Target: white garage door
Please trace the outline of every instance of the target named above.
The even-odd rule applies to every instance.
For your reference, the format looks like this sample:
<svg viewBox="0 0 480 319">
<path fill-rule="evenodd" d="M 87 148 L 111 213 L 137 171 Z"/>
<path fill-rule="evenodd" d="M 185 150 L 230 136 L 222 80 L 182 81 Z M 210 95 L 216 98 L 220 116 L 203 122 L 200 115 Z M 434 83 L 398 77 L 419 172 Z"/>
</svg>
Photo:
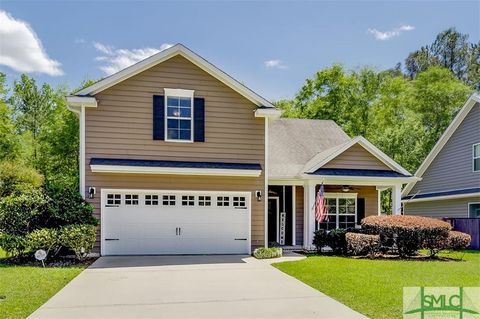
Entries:
<svg viewBox="0 0 480 319">
<path fill-rule="evenodd" d="M 185 192 L 172 191 L 102 190 L 102 255 L 137 255 L 160 254 L 245 254 L 250 252 L 249 228 L 250 212 L 250 193 L 183 191 Z"/>
</svg>

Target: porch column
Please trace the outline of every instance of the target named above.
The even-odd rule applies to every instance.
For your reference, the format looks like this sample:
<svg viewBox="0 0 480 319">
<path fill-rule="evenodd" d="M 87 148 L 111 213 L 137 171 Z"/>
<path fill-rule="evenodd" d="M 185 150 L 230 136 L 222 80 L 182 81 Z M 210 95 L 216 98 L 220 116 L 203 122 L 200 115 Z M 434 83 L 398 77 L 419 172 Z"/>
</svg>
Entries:
<svg viewBox="0 0 480 319">
<path fill-rule="evenodd" d="M 313 249 L 313 239 L 315 228 L 315 220 L 313 207 L 315 202 L 315 186 L 316 186 L 315 182 L 309 181 L 304 184 L 304 243 L 303 245 L 305 249 Z"/>
<path fill-rule="evenodd" d="M 397 184 L 392 186 L 392 215 L 401 215 L 401 190 L 402 184 Z"/>
</svg>

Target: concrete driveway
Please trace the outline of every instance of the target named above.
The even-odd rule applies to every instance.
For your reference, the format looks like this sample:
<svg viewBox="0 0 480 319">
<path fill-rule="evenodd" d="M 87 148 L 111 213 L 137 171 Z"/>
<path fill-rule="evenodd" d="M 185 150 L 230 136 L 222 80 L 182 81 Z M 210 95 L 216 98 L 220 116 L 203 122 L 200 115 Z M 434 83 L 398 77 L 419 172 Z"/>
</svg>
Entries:
<svg viewBox="0 0 480 319">
<path fill-rule="evenodd" d="M 267 262 L 244 256 L 133 256 L 131 257 L 102 257 L 72 281 L 29 317 L 32 318 L 216 318 L 365 318 L 363 316 L 331 298 L 274 268 Z"/>
</svg>

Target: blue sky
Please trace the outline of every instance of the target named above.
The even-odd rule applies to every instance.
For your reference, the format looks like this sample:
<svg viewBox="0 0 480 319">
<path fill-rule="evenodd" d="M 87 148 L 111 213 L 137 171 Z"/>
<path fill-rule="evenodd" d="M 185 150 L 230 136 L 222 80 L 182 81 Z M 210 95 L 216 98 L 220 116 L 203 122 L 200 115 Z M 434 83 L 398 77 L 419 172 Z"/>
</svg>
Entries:
<svg viewBox="0 0 480 319">
<path fill-rule="evenodd" d="M 392 67 L 398 62 L 402 62 L 409 52 L 432 42 L 436 34 L 452 25 L 463 33 L 469 33 L 472 43 L 480 40 L 480 1 L 307 1 L 243 1 L 183 1 L 177 2 L 143 1 L 3 1 L 0 6 L 0 68 L 11 80 L 24 71 L 55 86 L 62 83 L 75 88 L 82 80 L 100 78 L 140 58 L 153 53 L 169 44 L 182 43 L 260 94 L 271 100 L 293 97 L 308 76 L 312 76 L 317 70 L 339 62 L 350 68 L 368 65 L 383 69 Z"/>
</svg>

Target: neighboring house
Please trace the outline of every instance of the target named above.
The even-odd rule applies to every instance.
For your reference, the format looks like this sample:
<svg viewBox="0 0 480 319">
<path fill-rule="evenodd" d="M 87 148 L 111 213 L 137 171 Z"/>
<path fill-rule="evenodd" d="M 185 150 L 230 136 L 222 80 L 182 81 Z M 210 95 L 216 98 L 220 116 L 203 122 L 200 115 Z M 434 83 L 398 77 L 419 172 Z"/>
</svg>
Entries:
<svg viewBox="0 0 480 319">
<path fill-rule="evenodd" d="M 445 217 L 465 217 L 480 218 L 480 98 L 479 94 L 473 94 L 467 101 L 428 155 L 415 174 L 422 180 L 408 184 L 402 194 L 405 214 L 427 216 L 440 218 Z"/>
<path fill-rule="evenodd" d="M 178 44 L 67 97 L 69 108 L 80 115 L 80 192 L 95 208 L 95 214 L 101 221 L 99 238 L 95 249 L 103 255 L 146 254 L 207 254 L 250 253 L 252 248 L 266 246 L 269 242 L 310 247 L 314 229 L 318 227 L 330 228 L 356 226 L 363 216 L 378 213 L 378 191 L 393 187 L 393 213 L 401 213 L 400 190 L 402 185 L 415 179 L 405 170 L 362 137 L 350 139 L 334 122 L 326 121 L 277 119 L 282 114 L 271 103 L 244 86 L 184 46 Z M 313 209 L 315 191 L 320 183 L 324 184 L 329 207 L 329 221 L 316 226 Z"/>
</svg>

